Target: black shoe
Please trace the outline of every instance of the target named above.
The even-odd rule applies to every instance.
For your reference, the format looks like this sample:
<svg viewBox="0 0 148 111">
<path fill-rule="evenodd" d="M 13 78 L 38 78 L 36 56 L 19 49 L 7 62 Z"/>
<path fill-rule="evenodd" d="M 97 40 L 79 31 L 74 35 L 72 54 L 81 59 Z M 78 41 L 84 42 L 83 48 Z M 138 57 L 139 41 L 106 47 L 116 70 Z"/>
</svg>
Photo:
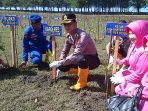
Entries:
<svg viewBox="0 0 148 111">
<path fill-rule="evenodd" d="M 50 70 L 49 65 L 49 64 L 45 62 L 42 62 L 38 64 L 38 69 L 41 70 Z"/>
</svg>

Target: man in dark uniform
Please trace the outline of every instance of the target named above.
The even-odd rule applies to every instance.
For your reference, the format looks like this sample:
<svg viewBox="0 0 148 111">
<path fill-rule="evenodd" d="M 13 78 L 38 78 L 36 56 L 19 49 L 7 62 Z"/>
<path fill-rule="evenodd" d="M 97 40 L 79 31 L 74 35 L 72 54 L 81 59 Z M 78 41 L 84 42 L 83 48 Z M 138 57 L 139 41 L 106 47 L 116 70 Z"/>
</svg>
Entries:
<svg viewBox="0 0 148 111">
<path fill-rule="evenodd" d="M 24 32 L 23 45 L 23 47 L 22 62 L 20 66 L 20 67 L 24 66 L 24 64 L 25 66 L 28 60 L 28 53 L 30 53 L 31 62 L 34 64 L 40 64 L 42 61 L 42 54 L 46 54 L 46 53 L 48 50 L 48 48 L 50 52 L 52 49 L 52 44 L 50 40 L 50 42 L 46 40 L 46 36 L 44 36 L 43 31 L 43 24 L 41 22 L 41 18 L 40 16 L 36 14 L 32 14 L 29 19 L 31 24 L 31 26 L 27 27 Z"/>
<path fill-rule="evenodd" d="M 55 61 L 50 64 L 50 68 L 57 68 L 57 73 L 61 72 L 60 71 L 72 73 L 77 73 L 79 78 L 76 84 L 75 85 L 70 87 L 70 89 L 75 90 L 79 90 L 86 87 L 87 85 L 88 71 L 94 69 L 98 67 L 100 63 L 95 45 L 89 34 L 85 32 L 85 31 L 78 28 L 77 27 L 76 15 L 74 14 L 66 14 L 62 16 L 62 23 L 67 33 L 65 42 L 63 50 L 62 49 L 61 54 L 59 60 L 60 61 Z M 68 55 L 70 51 L 71 47 L 73 47 L 74 51 L 69 55 Z"/>
</svg>

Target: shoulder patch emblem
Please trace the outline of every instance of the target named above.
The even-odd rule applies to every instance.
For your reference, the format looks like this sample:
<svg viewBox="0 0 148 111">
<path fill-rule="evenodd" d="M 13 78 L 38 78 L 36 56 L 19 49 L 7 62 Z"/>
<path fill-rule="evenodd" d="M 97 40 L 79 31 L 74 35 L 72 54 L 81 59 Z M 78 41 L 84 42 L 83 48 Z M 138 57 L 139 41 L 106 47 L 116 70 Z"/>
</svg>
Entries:
<svg viewBox="0 0 148 111">
<path fill-rule="evenodd" d="M 70 35 L 68 32 L 66 35 L 67 39 Z"/>
</svg>

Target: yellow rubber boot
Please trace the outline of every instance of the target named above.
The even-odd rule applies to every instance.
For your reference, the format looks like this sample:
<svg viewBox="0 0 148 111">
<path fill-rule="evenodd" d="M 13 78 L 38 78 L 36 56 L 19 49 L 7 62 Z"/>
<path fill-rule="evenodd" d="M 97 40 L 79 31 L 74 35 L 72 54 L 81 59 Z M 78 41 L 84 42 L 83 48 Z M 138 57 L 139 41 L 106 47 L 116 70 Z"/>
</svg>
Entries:
<svg viewBox="0 0 148 111">
<path fill-rule="evenodd" d="M 89 71 L 87 67 L 87 69 L 84 69 L 78 68 L 78 76 L 79 78 L 76 85 L 70 87 L 71 90 L 75 90 L 75 91 L 85 88 L 87 85 L 88 71 Z"/>
<path fill-rule="evenodd" d="M 51 55 L 52 57 L 51 51 L 47 51 L 46 53 L 45 62 L 50 63 L 51 61 Z"/>
<path fill-rule="evenodd" d="M 67 72 L 70 74 L 78 74 L 78 69 L 76 68 L 69 68 L 71 69 Z"/>
</svg>

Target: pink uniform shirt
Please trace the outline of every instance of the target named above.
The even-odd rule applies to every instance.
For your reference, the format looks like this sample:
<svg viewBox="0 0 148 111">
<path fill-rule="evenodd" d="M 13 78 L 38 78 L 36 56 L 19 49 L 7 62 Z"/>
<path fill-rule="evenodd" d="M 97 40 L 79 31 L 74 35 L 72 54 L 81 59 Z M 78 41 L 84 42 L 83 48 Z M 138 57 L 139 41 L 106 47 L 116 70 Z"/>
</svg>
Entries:
<svg viewBox="0 0 148 111">
<path fill-rule="evenodd" d="M 89 34 L 88 34 L 84 31 L 78 28 L 77 27 L 77 31 L 75 35 L 73 36 L 72 36 L 68 34 L 66 39 L 65 42 L 64 47 L 62 51 L 60 56 L 60 60 L 62 60 L 61 65 L 62 66 L 63 66 L 71 64 L 76 64 L 76 59 L 78 55 L 96 55 L 97 53 L 97 51 L 94 43 L 92 39 Z M 74 51 L 69 55 L 68 55 L 70 51 L 71 47 L 72 47 Z"/>
</svg>

